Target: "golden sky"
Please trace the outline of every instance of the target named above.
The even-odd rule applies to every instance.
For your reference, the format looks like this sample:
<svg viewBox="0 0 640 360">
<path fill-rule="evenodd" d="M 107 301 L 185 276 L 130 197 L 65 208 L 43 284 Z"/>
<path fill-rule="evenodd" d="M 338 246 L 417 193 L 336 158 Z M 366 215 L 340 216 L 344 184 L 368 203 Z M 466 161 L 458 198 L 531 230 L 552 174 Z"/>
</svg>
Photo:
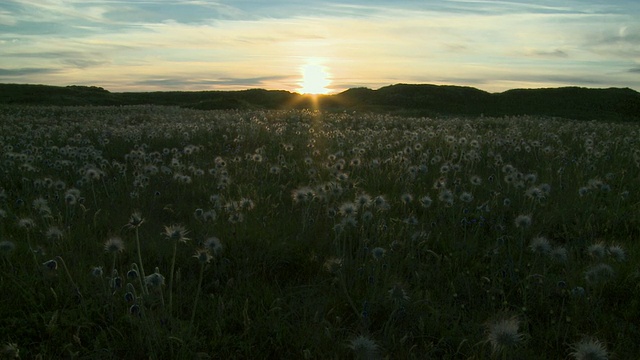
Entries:
<svg viewBox="0 0 640 360">
<path fill-rule="evenodd" d="M 334 93 L 353 87 L 377 88 L 396 83 L 428 83 L 472 86 L 493 92 L 510 89 L 567 86 L 640 88 L 640 0 L 509 1 L 459 0 L 339 1 L 310 1 L 100 0 L 3 0 L 0 6 L 0 82 L 100 86 L 111 91 L 232 90 L 259 88 L 307 92 L 304 88 Z"/>
</svg>

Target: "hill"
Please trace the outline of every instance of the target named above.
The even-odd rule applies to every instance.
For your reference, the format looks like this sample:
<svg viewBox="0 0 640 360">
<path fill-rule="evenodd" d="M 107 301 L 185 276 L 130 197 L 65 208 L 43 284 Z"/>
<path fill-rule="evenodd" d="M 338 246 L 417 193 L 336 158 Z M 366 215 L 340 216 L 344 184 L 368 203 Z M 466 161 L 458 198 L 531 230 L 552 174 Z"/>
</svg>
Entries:
<svg viewBox="0 0 640 360">
<path fill-rule="evenodd" d="M 207 110 L 218 109 L 278 109 L 319 107 L 331 111 L 370 111 L 419 116 L 458 116 L 462 115 L 473 116 L 485 115 L 490 116 L 533 115 L 559 117 L 588 120 L 640 121 L 640 93 L 628 88 L 597 89 L 573 87 L 510 90 L 500 93 L 489 93 L 472 87 L 420 84 L 395 84 L 375 90 L 364 88 L 353 88 L 337 94 L 317 96 L 317 106 L 310 97 L 286 91 L 257 89 L 234 91 L 185 91 L 113 93 L 100 87 L 88 86 L 69 86 L 65 87 L 25 84 L 0 84 L 0 104 L 49 105 L 135 105 L 144 104 L 165 105 Z"/>
</svg>

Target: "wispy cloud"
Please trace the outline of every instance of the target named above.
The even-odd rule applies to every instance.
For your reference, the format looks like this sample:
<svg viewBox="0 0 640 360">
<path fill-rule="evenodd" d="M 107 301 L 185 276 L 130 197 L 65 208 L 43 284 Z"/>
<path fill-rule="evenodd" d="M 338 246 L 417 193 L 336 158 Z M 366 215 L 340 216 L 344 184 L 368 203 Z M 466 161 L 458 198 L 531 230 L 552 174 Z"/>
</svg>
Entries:
<svg viewBox="0 0 640 360">
<path fill-rule="evenodd" d="M 42 68 L 24 68 L 6 69 L 0 68 L 0 79 L 5 78 L 18 77 L 34 75 L 49 74 L 58 72 L 58 69 Z"/>
</svg>

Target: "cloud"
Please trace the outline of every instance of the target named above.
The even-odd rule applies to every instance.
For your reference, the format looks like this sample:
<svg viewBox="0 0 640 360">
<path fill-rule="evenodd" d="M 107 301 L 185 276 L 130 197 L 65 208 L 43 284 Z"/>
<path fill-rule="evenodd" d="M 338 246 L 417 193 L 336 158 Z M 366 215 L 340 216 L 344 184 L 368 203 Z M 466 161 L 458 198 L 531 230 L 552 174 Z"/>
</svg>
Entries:
<svg viewBox="0 0 640 360">
<path fill-rule="evenodd" d="M 628 72 L 633 73 L 640 73 L 640 67 L 636 67 L 629 69 Z"/>
<path fill-rule="evenodd" d="M 239 87 L 248 88 L 263 87 L 271 82 L 281 80 L 287 80 L 288 76 L 265 76 L 263 77 L 252 77 L 248 78 L 236 77 L 223 77 L 216 79 L 196 79 L 184 77 L 174 77 L 154 79 L 149 79 L 133 82 L 134 85 L 158 87 L 163 87 L 186 89 L 193 89 L 194 87 L 205 88 L 212 86 L 232 87 L 235 88 Z"/>
<path fill-rule="evenodd" d="M 83 69 L 98 66 L 109 64 L 111 63 L 110 61 L 106 60 L 98 60 L 86 59 L 76 58 L 72 58 L 70 59 L 66 59 L 62 60 L 62 64 L 70 65 L 76 68 Z"/>
<path fill-rule="evenodd" d="M 0 68 L 0 76 L 5 77 L 17 77 L 34 75 L 45 74 L 49 74 L 56 73 L 60 70 L 56 69 L 46 68 L 26 68 L 8 69 Z"/>
<path fill-rule="evenodd" d="M 569 54 L 565 51 L 560 49 L 556 49 L 554 50 L 549 51 L 541 50 L 530 50 L 525 52 L 525 55 L 530 56 L 548 57 L 559 58 L 567 58 Z"/>
</svg>

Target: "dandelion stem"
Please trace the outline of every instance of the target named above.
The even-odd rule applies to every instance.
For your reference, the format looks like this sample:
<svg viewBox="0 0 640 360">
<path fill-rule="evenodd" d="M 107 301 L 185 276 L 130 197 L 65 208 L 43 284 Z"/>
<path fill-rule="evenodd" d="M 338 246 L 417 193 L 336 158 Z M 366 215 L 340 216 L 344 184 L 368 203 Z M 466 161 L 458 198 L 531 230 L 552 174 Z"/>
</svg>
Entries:
<svg viewBox="0 0 640 360">
<path fill-rule="evenodd" d="M 189 327 L 190 331 L 193 329 L 193 326 L 197 308 L 198 300 L 200 295 L 203 278 L 205 263 L 202 263 L 200 269 L 199 280 L 197 290 L 195 297 L 193 309 Z"/>
<path fill-rule="evenodd" d="M 78 287 L 73 280 L 70 274 L 68 267 L 67 267 L 65 262 L 61 256 L 56 256 L 57 261 L 59 261 L 62 265 L 69 280 L 79 298 L 79 300 L 82 300 L 82 296 Z"/>
<path fill-rule="evenodd" d="M 172 292 L 173 285 L 174 273 L 176 256 L 177 248 L 177 241 L 175 241 L 174 244 L 173 258 L 172 259 L 170 275 L 169 284 L 169 307 L 168 309 L 169 317 L 172 317 L 173 291 Z"/>
<path fill-rule="evenodd" d="M 29 247 L 29 251 L 30 251 L 34 260 L 34 264 L 35 264 L 37 268 L 39 265 L 36 255 L 36 254 L 32 246 L 31 245 L 29 231 L 27 231 L 27 243 Z"/>
<path fill-rule="evenodd" d="M 138 255 L 138 259 L 140 266 L 140 270 L 141 276 L 140 280 L 143 294 L 148 296 L 148 290 L 146 286 L 142 280 L 146 278 L 146 276 L 143 265 L 142 261 L 140 244 L 138 227 L 136 227 L 135 230 L 136 239 L 136 243 Z"/>
</svg>

